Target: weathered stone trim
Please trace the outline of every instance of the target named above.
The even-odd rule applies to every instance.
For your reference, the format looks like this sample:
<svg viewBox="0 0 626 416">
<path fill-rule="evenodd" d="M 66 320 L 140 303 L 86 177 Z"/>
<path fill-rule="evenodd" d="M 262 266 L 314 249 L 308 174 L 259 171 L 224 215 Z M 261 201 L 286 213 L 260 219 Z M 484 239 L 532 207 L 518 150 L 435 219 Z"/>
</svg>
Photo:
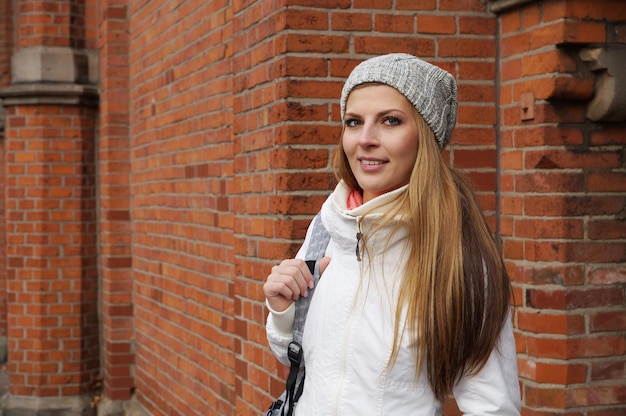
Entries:
<svg viewBox="0 0 626 416">
<path fill-rule="evenodd" d="M 0 140 L 4 139 L 6 113 L 4 108 L 2 99 L 0 99 Z M 6 344 L 5 347 L 6 349 Z"/>
<path fill-rule="evenodd" d="M 96 414 L 90 403 L 90 398 L 83 396 L 61 397 L 46 397 L 16 396 L 8 395 L 4 399 L 2 416 L 95 416 Z"/>
<path fill-rule="evenodd" d="M 595 89 L 595 94 L 593 98 L 589 103 L 586 116 L 593 121 L 606 121 L 619 122 L 626 121 L 626 70 L 626 46 L 622 45 L 608 45 L 603 47 L 589 48 L 581 50 L 580 55 L 581 59 L 589 64 L 591 69 L 596 76 Z"/>
<path fill-rule="evenodd" d="M 66 47 L 35 46 L 20 49 L 13 54 L 11 62 L 12 84 L 52 82 L 59 83 L 70 83 L 96 85 L 98 81 L 98 56 L 96 51 L 77 49 Z"/>
<path fill-rule="evenodd" d="M 16 84 L 0 89 L 0 97 L 3 106 L 30 105 L 74 105 L 97 106 L 99 99 L 99 93 L 97 87 L 89 85 L 65 84 L 29 83 L 31 84 Z"/>
<path fill-rule="evenodd" d="M 525 5 L 529 3 L 540 1 L 541 0 L 489 0 L 489 10 L 493 13 L 498 14 L 514 8 L 518 8 Z"/>
<path fill-rule="evenodd" d="M 98 404 L 97 412 L 97 416 L 125 416 L 131 404 L 131 401 L 114 401 L 108 398 L 103 398 Z"/>
<path fill-rule="evenodd" d="M 133 397 L 130 402 L 125 414 L 125 416 L 151 416 L 149 412 L 139 403 L 135 397 Z"/>
</svg>

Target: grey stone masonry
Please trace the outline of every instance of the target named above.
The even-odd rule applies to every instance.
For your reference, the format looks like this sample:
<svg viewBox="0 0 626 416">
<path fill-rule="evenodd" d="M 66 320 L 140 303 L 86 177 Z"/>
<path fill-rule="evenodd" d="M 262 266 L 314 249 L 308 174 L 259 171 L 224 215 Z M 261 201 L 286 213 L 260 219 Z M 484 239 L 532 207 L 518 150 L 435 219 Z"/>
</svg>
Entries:
<svg viewBox="0 0 626 416">
<path fill-rule="evenodd" d="M 60 47 L 35 46 L 17 50 L 12 57 L 11 64 L 11 85 L 0 89 L 0 102 L 5 106 L 28 104 L 39 104 L 82 105 L 93 106 L 98 104 L 98 58 L 97 51 Z M 4 125 L 2 113 L 0 113 L 0 126 Z"/>
</svg>

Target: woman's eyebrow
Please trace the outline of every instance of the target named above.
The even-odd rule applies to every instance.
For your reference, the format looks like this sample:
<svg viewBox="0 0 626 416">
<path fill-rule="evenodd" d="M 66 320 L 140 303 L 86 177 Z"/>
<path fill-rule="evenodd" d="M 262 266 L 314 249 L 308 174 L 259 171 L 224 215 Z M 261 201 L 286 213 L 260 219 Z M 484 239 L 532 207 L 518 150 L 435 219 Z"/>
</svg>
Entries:
<svg viewBox="0 0 626 416">
<path fill-rule="evenodd" d="M 390 109 L 385 109 L 378 112 L 374 115 L 378 118 L 393 112 L 398 112 L 404 115 L 405 114 L 407 114 L 402 110 L 398 108 L 388 108 Z M 344 115 L 344 118 L 353 117 L 363 117 L 359 113 L 346 111 Z"/>
</svg>

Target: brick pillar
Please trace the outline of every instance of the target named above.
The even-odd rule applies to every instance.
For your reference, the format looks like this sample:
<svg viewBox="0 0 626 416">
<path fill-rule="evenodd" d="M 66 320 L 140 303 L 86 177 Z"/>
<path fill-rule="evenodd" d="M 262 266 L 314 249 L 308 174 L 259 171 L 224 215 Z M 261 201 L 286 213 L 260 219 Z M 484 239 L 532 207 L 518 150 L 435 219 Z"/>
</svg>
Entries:
<svg viewBox="0 0 626 416">
<path fill-rule="evenodd" d="M 6 157 L 5 172 L 6 238 L 9 348 L 8 363 L 10 394 L 4 405 L 4 415 L 84 415 L 91 411 L 90 401 L 99 372 L 96 202 L 95 185 L 95 128 L 97 101 L 95 63 L 94 44 L 88 39 L 92 30 L 94 11 L 90 6 L 70 1 L 36 1 L 16 0 L 13 21 L 15 28 L 14 51 L 11 61 L 11 84 L 0 90 L 0 97 L 6 110 L 5 141 Z"/>
<path fill-rule="evenodd" d="M 0 174 L 0 363 L 5 363 L 7 354 L 7 327 L 6 320 L 7 316 L 6 291 L 6 252 L 1 248 L 5 246 L 5 225 L 4 192 L 5 186 L 4 179 L 4 175 Z M 9 0 L 0 1 L 0 88 L 10 85 L 11 60 L 13 24 L 12 17 L 13 3 Z M 0 98 L 0 172 L 4 172 L 4 151 L 5 111 Z"/>
<path fill-rule="evenodd" d="M 129 33 L 126 1 L 107 0 L 98 2 L 98 33 L 100 97 L 100 105 L 98 139 L 98 205 L 100 285 L 101 317 L 101 348 L 103 384 L 103 396 L 98 409 L 98 415 L 117 414 L 131 396 L 133 387 L 134 339 L 132 296 L 130 188 L 130 162 L 129 121 L 130 117 L 129 94 Z"/>
<path fill-rule="evenodd" d="M 233 68 L 238 68 L 233 80 L 234 167 L 233 200 L 236 269 L 235 314 L 237 388 L 237 414 L 255 414 L 271 403 L 266 393 L 284 390 L 285 368 L 279 364 L 268 349 L 264 329 L 266 312 L 261 285 L 271 267 L 282 259 L 295 255 L 312 215 L 318 210 L 332 186 L 332 176 L 329 172 L 330 155 L 340 130 L 331 124 L 332 103 L 340 93 L 341 81 L 330 79 L 331 64 L 323 53 L 343 53 L 348 47 L 348 37 L 327 34 L 330 11 L 325 4 L 292 10 L 285 7 L 271 9 L 251 4 L 234 12 L 234 25 L 238 30 L 233 42 Z M 259 20 L 287 22 L 296 31 L 289 33 L 259 30 L 255 22 Z M 333 7 L 344 8 L 349 6 L 350 0 L 334 2 Z M 266 368 L 279 368 L 282 372 L 279 377 L 268 372 Z M 298 3 L 289 0 L 286 5 Z"/>
<path fill-rule="evenodd" d="M 626 412 L 626 277 L 625 222 L 626 188 L 624 157 L 626 113 L 609 122 L 588 112 L 591 100 L 601 96 L 599 72 L 581 58 L 592 60 L 589 48 L 623 49 L 626 3 L 619 0 L 549 0 L 543 1 L 491 1 L 492 10 L 499 14 L 500 43 L 501 173 L 501 226 L 507 265 L 514 282 L 516 310 L 515 321 L 521 382 L 523 391 L 523 415 L 567 414 L 586 415 L 617 415 Z M 623 73 L 624 66 L 615 66 L 606 76 Z"/>
</svg>

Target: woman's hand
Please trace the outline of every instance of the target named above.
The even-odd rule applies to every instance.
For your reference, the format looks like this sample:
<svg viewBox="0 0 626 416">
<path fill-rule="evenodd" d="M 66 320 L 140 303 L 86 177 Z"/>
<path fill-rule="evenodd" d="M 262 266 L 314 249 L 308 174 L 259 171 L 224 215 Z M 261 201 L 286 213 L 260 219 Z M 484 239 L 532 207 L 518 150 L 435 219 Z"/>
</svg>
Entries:
<svg viewBox="0 0 626 416">
<path fill-rule="evenodd" d="M 263 287 L 263 290 L 269 305 L 274 311 L 280 312 L 286 309 L 296 300 L 301 296 L 308 296 L 308 289 L 313 288 L 313 278 L 306 264 L 303 260 L 295 259 L 283 260 L 279 265 L 274 266 Z M 325 270 L 330 261 L 330 257 L 325 257 L 320 260 L 320 275 Z"/>
</svg>

